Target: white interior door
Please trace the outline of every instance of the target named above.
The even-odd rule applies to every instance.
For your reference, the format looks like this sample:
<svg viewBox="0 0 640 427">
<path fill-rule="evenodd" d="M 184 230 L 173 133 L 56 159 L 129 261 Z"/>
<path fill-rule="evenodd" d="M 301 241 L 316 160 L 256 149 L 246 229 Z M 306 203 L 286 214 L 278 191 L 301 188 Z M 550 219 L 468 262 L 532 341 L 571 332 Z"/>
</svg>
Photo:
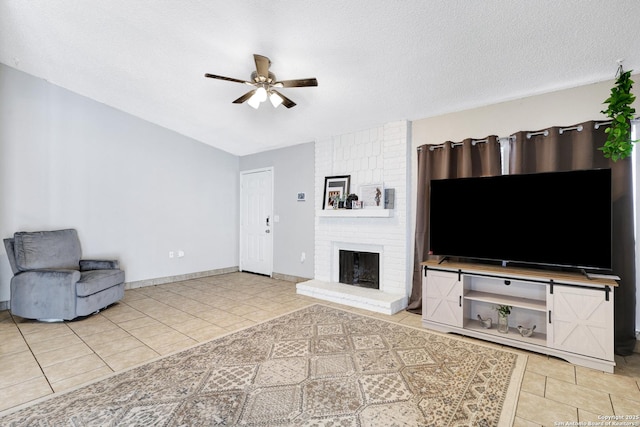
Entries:
<svg viewBox="0 0 640 427">
<path fill-rule="evenodd" d="M 240 212 L 241 216 L 240 227 L 240 270 L 272 276 L 273 256 L 273 172 L 272 168 L 256 170 L 241 172 Z"/>
</svg>

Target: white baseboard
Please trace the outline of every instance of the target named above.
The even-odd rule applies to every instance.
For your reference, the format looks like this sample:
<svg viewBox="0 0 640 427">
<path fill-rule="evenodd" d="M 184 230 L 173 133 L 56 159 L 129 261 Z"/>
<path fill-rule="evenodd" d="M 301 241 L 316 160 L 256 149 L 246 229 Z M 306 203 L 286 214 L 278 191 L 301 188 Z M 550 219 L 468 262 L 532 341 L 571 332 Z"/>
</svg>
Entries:
<svg viewBox="0 0 640 427">
<path fill-rule="evenodd" d="M 273 274 L 272 272 L 272 278 L 285 281 L 297 283 L 306 281 L 312 279 L 308 278 L 290 275 L 279 273 L 274 272 Z"/>
<path fill-rule="evenodd" d="M 164 284 L 173 282 L 182 281 L 217 275 L 232 273 L 240 270 L 238 266 L 224 268 L 173 276 L 148 279 L 130 282 L 125 282 L 125 289 L 133 289 Z M 278 273 L 273 273 L 272 278 L 296 283 L 301 281 L 305 281 L 310 279 Z M 9 310 L 9 301 L 0 301 L 0 311 Z"/>
<path fill-rule="evenodd" d="M 125 289 L 134 289 L 143 287 L 159 285 L 168 283 L 188 280 L 211 276 L 236 272 L 240 269 L 236 266 L 234 267 L 229 267 L 220 269 L 191 273 L 180 275 L 157 278 L 143 280 L 125 283 Z"/>
</svg>

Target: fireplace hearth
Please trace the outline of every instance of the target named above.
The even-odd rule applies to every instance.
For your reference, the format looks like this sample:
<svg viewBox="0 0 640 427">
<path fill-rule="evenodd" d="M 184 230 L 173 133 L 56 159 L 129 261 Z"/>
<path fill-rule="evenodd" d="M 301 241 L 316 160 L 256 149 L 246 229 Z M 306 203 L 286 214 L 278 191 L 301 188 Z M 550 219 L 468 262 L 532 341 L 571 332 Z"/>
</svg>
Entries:
<svg viewBox="0 0 640 427">
<path fill-rule="evenodd" d="M 379 289 L 380 285 L 379 269 L 380 263 L 380 253 L 345 250 L 339 250 L 339 282 L 344 284 L 373 289 Z"/>
</svg>

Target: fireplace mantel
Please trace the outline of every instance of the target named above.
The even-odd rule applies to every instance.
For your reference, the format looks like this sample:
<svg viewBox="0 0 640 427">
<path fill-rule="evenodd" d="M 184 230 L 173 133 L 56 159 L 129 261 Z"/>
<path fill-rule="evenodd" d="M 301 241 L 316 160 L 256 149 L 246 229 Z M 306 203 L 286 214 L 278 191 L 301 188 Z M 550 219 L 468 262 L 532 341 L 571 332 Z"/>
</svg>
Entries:
<svg viewBox="0 0 640 427">
<path fill-rule="evenodd" d="M 345 217 L 351 218 L 358 217 L 368 217 L 387 218 L 392 216 L 393 210 L 389 209 L 329 209 L 325 210 L 318 210 L 316 214 L 319 217 L 332 217 L 336 218 Z"/>
</svg>

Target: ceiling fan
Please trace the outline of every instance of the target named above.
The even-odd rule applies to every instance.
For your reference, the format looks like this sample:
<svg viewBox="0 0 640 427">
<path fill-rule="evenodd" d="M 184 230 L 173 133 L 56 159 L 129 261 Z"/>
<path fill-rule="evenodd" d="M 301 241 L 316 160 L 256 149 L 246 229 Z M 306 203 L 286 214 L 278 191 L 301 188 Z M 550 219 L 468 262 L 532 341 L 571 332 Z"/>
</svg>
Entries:
<svg viewBox="0 0 640 427">
<path fill-rule="evenodd" d="M 282 104 L 287 108 L 293 107 L 297 104 L 275 89 L 280 88 L 305 87 L 318 85 L 317 79 L 313 78 L 277 81 L 275 76 L 269 69 L 271 63 L 270 59 L 262 55 L 254 54 L 254 59 L 257 70 L 251 73 L 251 81 L 243 80 L 227 77 L 206 73 L 205 77 L 246 84 L 255 88 L 233 101 L 233 103 L 240 104 L 247 101 L 250 106 L 257 109 L 262 101 L 263 103 L 268 97 L 275 108 Z"/>
</svg>

